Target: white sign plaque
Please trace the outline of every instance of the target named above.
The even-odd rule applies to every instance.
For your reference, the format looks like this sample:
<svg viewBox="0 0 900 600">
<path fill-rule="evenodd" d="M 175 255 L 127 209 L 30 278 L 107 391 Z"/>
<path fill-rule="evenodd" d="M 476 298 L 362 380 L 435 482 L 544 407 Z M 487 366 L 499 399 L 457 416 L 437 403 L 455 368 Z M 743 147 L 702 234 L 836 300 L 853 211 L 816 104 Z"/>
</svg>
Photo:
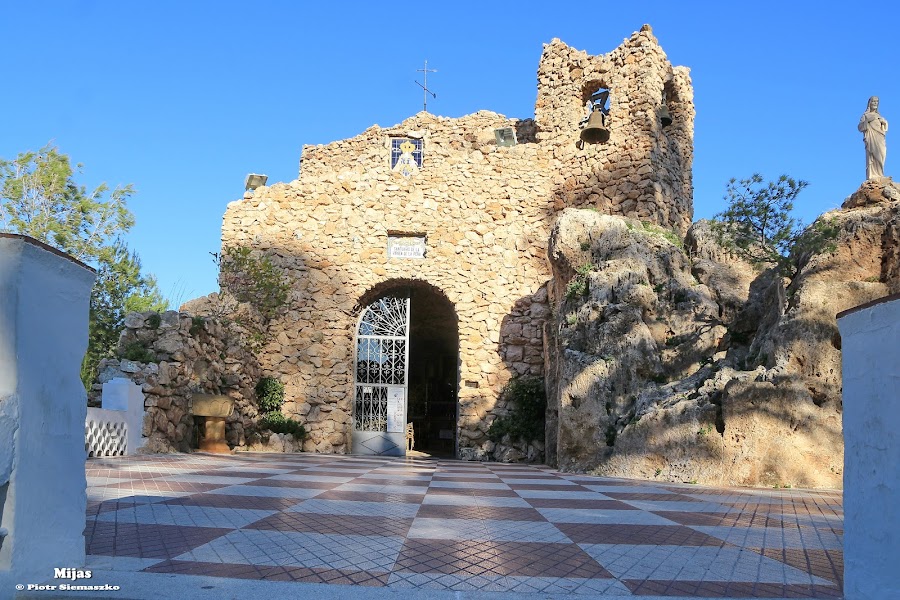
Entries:
<svg viewBox="0 0 900 600">
<path fill-rule="evenodd" d="M 424 236 L 388 236 L 388 258 L 417 259 L 424 259 L 426 251 L 426 240 Z"/>
<path fill-rule="evenodd" d="M 387 391 L 387 431 L 400 433 L 405 431 L 405 388 L 398 386 L 388 386 Z"/>
</svg>

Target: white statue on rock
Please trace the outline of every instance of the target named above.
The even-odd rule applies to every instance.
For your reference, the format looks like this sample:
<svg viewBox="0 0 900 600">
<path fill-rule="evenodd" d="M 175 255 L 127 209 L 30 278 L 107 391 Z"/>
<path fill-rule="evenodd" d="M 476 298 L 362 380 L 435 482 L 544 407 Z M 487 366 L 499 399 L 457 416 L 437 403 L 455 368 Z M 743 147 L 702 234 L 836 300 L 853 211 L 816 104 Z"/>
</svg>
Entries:
<svg viewBox="0 0 900 600">
<path fill-rule="evenodd" d="M 879 99 L 876 95 L 869 99 L 867 110 L 860 119 L 858 130 L 863 133 L 866 152 L 866 179 L 884 177 L 884 165 L 886 153 L 886 134 L 888 127 L 888 123 L 878 112 Z"/>
</svg>

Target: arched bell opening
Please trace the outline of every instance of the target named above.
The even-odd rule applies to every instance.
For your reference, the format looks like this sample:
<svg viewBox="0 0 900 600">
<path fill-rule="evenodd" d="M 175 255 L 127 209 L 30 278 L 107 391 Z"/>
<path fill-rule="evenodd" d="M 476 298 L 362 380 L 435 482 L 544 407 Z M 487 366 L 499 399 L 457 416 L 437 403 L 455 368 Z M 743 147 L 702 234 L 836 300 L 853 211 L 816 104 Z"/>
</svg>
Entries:
<svg viewBox="0 0 900 600">
<path fill-rule="evenodd" d="M 676 115 L 675 107 L 675 101 L 677 97 L 677 89 L 671 80 L 664 85 L 661 107 L 659 112 L 661 124 L 664 129 L 673 123 Z"/>
<path fill-rule="evenodd" d="M 585 107 L 585 114 L 579 124 L 580 131 L 579 138 L 579 145 L 606 143 L 610 136 L 608 117 L 610 110 L 610 89 L 603 83 L 595 79 L 584 84 L 582 88 L 582 101 Z"/>
<path fill-rule="evenodd" d="M 403 456 L 410 445 L 415 455 L 455 457 L 457 452 L 459 346 L 457 317 L 452 302 L 438 289 L 424 282 L 415 280 L 396 280 L 380 284 L 362 296 L 358 304 L 360 314 L 355 335 L 353 425 L 352 453 Z M 412 438 L 407 440 L 410 429 Z"/>
</svg>

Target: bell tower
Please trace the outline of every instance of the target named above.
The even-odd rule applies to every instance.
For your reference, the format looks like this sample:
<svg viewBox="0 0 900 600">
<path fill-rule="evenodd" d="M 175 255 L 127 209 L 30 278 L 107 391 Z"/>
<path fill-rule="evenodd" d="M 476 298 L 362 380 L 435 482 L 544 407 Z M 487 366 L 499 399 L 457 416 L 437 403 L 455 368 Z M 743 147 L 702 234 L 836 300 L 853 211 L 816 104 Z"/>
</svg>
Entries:
<svg viewBox="0 0 900 600">
<path fill-rule="evenodd" d="M 684 234 L 692 221 L 692 174 L 694 109 L 692 88 L 688 69 L 671 65 L 647 24 L 607 55 L 592 56 L 572 48 L 557 39 L 545 45 L 538 71 L 538 98 L 534 109 L 538 142 L 550 149 L 556 177 L 553 196 L 554 207 L 592 207 L 604 213 L 639 218 Z"/>
</svg>

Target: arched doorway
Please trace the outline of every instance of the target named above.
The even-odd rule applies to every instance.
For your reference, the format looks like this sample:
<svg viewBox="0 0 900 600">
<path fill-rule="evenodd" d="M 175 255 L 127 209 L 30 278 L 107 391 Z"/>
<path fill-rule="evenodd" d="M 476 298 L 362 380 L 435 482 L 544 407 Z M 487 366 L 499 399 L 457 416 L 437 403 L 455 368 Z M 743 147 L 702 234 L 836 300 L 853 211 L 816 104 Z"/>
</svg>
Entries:
<svg viewBox="0 0 900 600">
<path fill-rule="evenodd" d="M 415 450 L 432 456 L 455 457 L 457 449 L 458 324 L 452 303 L 437 289 L 423 282 L 404 281 L 383 284 L 367 293 L 360 302 L 363 306 L 355 334 L 353 425 L 352 453 L 402 456 L 406 454 L 406 425 L 413 424 Z"/>
</svg>

